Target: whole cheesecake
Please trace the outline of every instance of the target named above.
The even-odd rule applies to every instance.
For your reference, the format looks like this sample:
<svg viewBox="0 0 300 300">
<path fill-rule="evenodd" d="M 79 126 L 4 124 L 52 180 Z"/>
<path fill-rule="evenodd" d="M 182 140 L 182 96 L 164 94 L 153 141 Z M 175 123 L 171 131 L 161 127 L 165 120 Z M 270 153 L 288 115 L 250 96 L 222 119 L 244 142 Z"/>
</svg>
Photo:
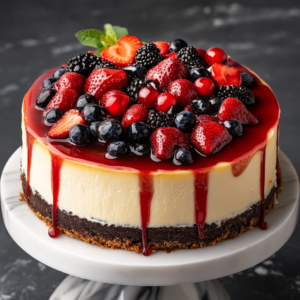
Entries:
<svg viewBox="0 0 300 300">
<path fill-rule="evenodd" d="M 24 97 L 22 112 L 22 141 L 21 178 L 24 193 L 22 197 L 37 216 L 49 226 L 49 236 L 55 238 L 64 233 L 89 243 L 109 248 L 130 250 L 147 255 L 158 250 L 170 251 L 208 246 L 227 239 L 234 238 L 257 225 L 262 229 L 269 227 L 263 217 L 275 206 L 280 182 L 278 159 L 278 132 L 280 109 L 271 88 L 249 69 L 230 59 L 222 49 L 212 48 L 206 51 L 190 46 L 184 41 L 143 43 L 137 38 L 113 27 L 115 43 L 95 52 L 80 54 L 61 67 L 49 71 L 36 80 Z"/>
</svg>

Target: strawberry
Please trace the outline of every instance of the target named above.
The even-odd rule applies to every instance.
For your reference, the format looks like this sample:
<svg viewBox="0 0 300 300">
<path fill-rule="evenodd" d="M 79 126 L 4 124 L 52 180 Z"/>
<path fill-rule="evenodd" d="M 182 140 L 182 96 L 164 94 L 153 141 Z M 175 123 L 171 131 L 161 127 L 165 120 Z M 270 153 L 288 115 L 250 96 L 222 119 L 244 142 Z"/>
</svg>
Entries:
<svg viewBox="0 0 300 300">
<path fill-rule="evenodd" d="M 118 40 L 118 43 L 110 47 L 103 50 L 101 54 L 101 58 L 103 61 L 107 61 L 112 63 L 118 66 L 119 67 L 124 67 L 129 65 L 133 63 L 135 59 L 135 54 L 137 50 L 141 45 L 142 47 L 142 43 L 138 38 L 134 36 L 127 35 L 122 37 Z"/>
<path fill-rule="evenodd" d="M 98 101 L 108 92 L 115 89 L 122 90 L 126 88 L 128 81 L 126 73 L 122 70 L 108 69 L 101 68 L 93 71 L 88 78 L 84 86 L 84 94 L 92 94 Z"/>
<path fill-rule="evenodd" d="M 213 154 L 219 151 L 232 140 L 231 136 L 224 126 L 216 122 L 205 122 L 207 123 L 197 124 L 192 133 L 191 136 L 192 143 L 199 152 L 204 155 L 208 155 Z"/>
<path fill-rule="evenodd" d="M 223 102 L 219 110 L 218 115 L 219 118 L 221 122 L 223 122 L 229 120 L 235 120 L 241 123 L 242 124 L 257 124 L 258 122 L 257 118 L 247 110 L 247 109 L 241 101 L 236 98 L 226 98 Z"/>
<path fill-rule="evenodd" d="M 160 51 L 161 55 L 165 56 L 164 57 L 169 53 L 169 49 L 170 45 L 169 43 L 161 41 L 156 41 L 158 42 L 154 42 L 154 43 L 156 46 Z"/>
<path fill-rule="evenodd" d="M 107 100 L 112 96 L 123 96 L 127 101 L 127 106 L 131 105 L 131 100 L 129 96 L 126 93 L 119 90 L 111 90 L 102 97 L 99 102 L 99 105 L 105 107 Z"/>
<path fill-rule="evenodd" d="M 61 88 L 54 96 L 50 101 L 47 106 L 44 113 L 46 115 L 50 110 L 54 108 L 58 108 L 65 112 L 75 107 L 76 103 L 77 100 L 80 95 L 74 90 L 73 89 Z"/>
<path fill-rule="evenodd" d="M 153 81 L 159 85 L 159 89 L 162 90 L 168 86 L 171 82 L 177 79 L 187 78 L 189 74 L 188 70 L 186 68 L 182 62 L 176 57 L 174 56 L 175 57 L 170 57 L 162 61 L 158 64 L 150 69 L 147 74 L 146 79 L 150 81 Z"/>
<path fill-rule="evenodd" d="M 220 86 L 234 85 L 238 87 L 240 87 L 242 82 L 242 77 L 240 72 L 237 68 L 231 67 L 228 66 L 221 63 L 214 63 L 212 66 L 211 73 L 212 77 L 216 83 L 217 82 Z"/>
<path fill-rule="evenodd" d="M 59 91 L 60 89 L 65 88 L 72 89 L 79 93 L 81 93 L 85 81 L 85 77 L 83 75 L 73 72 L 70 72 L 63 74 L 60 79 L 56 82 L 54 86 L 55 90 Z"/>
<path fill-rule="evenodd" d="M 124 113 L 122 121 L 122 125 L 125 131 L 126 129 L 127 131 L 128 126 L 133 123 L 139 121 L 139 122 L 143 122 L 146 120 L 148 113 L 148 109 L 147 109 L 143 106 L 140 104 L 136 104 L 134 105 L 133 105 Z"/>
<path fill-rule="evenodd" d="M 183 132 L 176 128 L 170 127 L 166 127 L 164 128 L 159 128 L 153 132 L 150 138 L 153 154 L 160 159 L 168 159 L 172 157 L 177 147 L 182 147 L 187 149 L 191 149 L 191 144 L 189 139 Z"/>
<path fill-rule="evenodd" d="M 81 114 L 79 110 L 75 109 L 70 109 L 72 110 L 67 111 L 62 117 L 56 124 L 52 126 L 48 133 L 49 138 L 60 139 L 66 138 L 69 136 L 69 132 L 72 127 L 77 124 L 85 124 L 85 121 Z"/>
<path fill-rule="evenodd" d="M 169 84 L 168 88 L 168 92 L 174 95 L 178 102 L 184 107 L 190 104 L 192 100 L 194 100 L 198 98 L 199 94 L 196 88 L 193 84 L 193 83 L 188 80 L 184 79 L 178 79 Z"/>
<path fill-rule="evenodd" d="M 218 122 L 218 118 L 215 117 L 210 115 L 198 115 L 200 116 L 196 116 L 196 123 L 199 124 L 203 124 L 209 122 Z"/>
<path fill-rule="evenodd" d="M 176 52 L 172 52 L 167 54 L 166 53 L 165 58 L 166 58 L 175 57 L 173 58 L 178 58 L 178 57 Z"/>
</svg>

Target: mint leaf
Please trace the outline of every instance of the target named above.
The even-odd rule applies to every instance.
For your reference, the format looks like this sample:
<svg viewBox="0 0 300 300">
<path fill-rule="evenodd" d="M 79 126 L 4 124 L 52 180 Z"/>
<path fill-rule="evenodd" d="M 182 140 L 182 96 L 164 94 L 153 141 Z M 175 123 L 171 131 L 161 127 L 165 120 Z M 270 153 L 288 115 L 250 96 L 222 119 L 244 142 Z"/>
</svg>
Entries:
<svg viewBox="0 0 300 300">
<path fill-rule="evenodd" d="M 102 36 L 101 42 L 104 48 L 107 48 L 116 44 L 117 43 L 110 35 L 106 34 L 103 38 Z"/>
<path fill-rule="evenodd" d="M 104 48 L 102 49 L 100 49 L 95 52 L 94 55 L 100 57 L 101 53 L 102 52 Z"/>
<path fill-rule="evenodd" d="M 101 42 L 101 40 L 105 35 L 104 33 L 98 30 L 92 29 L 88 29 L 86 30 L 82 30 L 76 33 L 75 35 L 81 43 L 85 45 L 90 46 L 97 48 L 103 48 L 103 46 Z"/>
<path fill-rule="evenodd" d="M 112 26 L 112 28 L 114 31 L 118 39 L 122 37 L 123 36 L 128 35 L 128 30 L 125 28 L 117 26 Z"/>
<path fill-rule="evenodd" d="M 118 38 L 111 24 L 106 24 L 105 23 L 104 28 L 106 34 L 106 38 L 112 41 L 113 42 L 115 42 L 112 44 L 116 44 L 118 40 Z"/>
</svg>

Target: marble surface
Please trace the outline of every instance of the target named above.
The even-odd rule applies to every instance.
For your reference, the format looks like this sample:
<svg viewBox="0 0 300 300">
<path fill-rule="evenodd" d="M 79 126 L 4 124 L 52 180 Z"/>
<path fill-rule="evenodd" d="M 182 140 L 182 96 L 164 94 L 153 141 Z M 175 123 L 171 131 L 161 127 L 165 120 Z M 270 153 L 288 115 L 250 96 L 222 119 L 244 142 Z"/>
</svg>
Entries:
<svg viewBox="0 0 300 300">
<path fill-rule="evenodd" d="M 298 135 L 300 125 L 298 96 L 300 88 L 299 57 L 300 39 L 298 34 L 300 22 L 300 4 L 298 0 L 240 1 L 236 2 L 225 0 L 147 1 L 114 1 L 100 2 L 95 0 L 75 1 L 68 0 L 51 2 L 32 0 L 23 0 L 0 1 L 0 105 L 1 142 L 0 147 L 0 170 L 11 154 L 21 143 L 20 121 L 21 115 L 20 108 L 23 96 L 34 80 L 43 72 L 68 60 L 71 56 L 85 50 L 73 36 L 74 32 L 84 28 L 101 28 L 103 23 L 110 22 L 116 25 L 126 26 L 132 34 L 136 34 L 146 41 L 157 40 L 169 41 L 175 38 L 184 38 L 191 44 L 205 48 L 216 46 L 223 47 L 233 58 L 250 67 L 269 83 L 277 96 L 282 109 L 280 135 L 280 147 L 290 158 L 299 174 L 300 168 L 299 158 L 300 146 Z M 232 299 L 300 299 L 300 223 L 296 230 L 285 246 L 269 259 L 245 271 L 221 279 Z M 39 263 L 20 249 L 10 237 L 0 219 L 0 299 L 14 300 L 37 299 L 47 299 L 53 291 L 66 275 Z"/>
</svg>

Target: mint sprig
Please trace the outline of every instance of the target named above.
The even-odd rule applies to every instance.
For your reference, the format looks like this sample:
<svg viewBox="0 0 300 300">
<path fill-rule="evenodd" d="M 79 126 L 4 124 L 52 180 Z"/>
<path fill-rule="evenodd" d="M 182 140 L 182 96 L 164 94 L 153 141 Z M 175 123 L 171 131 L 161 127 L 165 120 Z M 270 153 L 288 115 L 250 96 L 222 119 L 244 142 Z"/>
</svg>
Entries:
<svg viewBox="0 0 300 300">
<path fill-rule="evenodd" d="M 102 51 L 106 48 L 110 47 L 116 44 L 117 44 L 119 38 L 123 36 L 128 35 L 128 32 L 126 28 L 121 27 L 117 26 L 113 26 L 110 24 L 105 24 L 104 27 L 104 32 L 94 29 L 90 29 L 82 30 L 76 33 L 75 35 L 81 43 L 87 46 L 90 46 L 98 49 L 95 54 L 96 56 L 100 56 Z"/>
</svg>

